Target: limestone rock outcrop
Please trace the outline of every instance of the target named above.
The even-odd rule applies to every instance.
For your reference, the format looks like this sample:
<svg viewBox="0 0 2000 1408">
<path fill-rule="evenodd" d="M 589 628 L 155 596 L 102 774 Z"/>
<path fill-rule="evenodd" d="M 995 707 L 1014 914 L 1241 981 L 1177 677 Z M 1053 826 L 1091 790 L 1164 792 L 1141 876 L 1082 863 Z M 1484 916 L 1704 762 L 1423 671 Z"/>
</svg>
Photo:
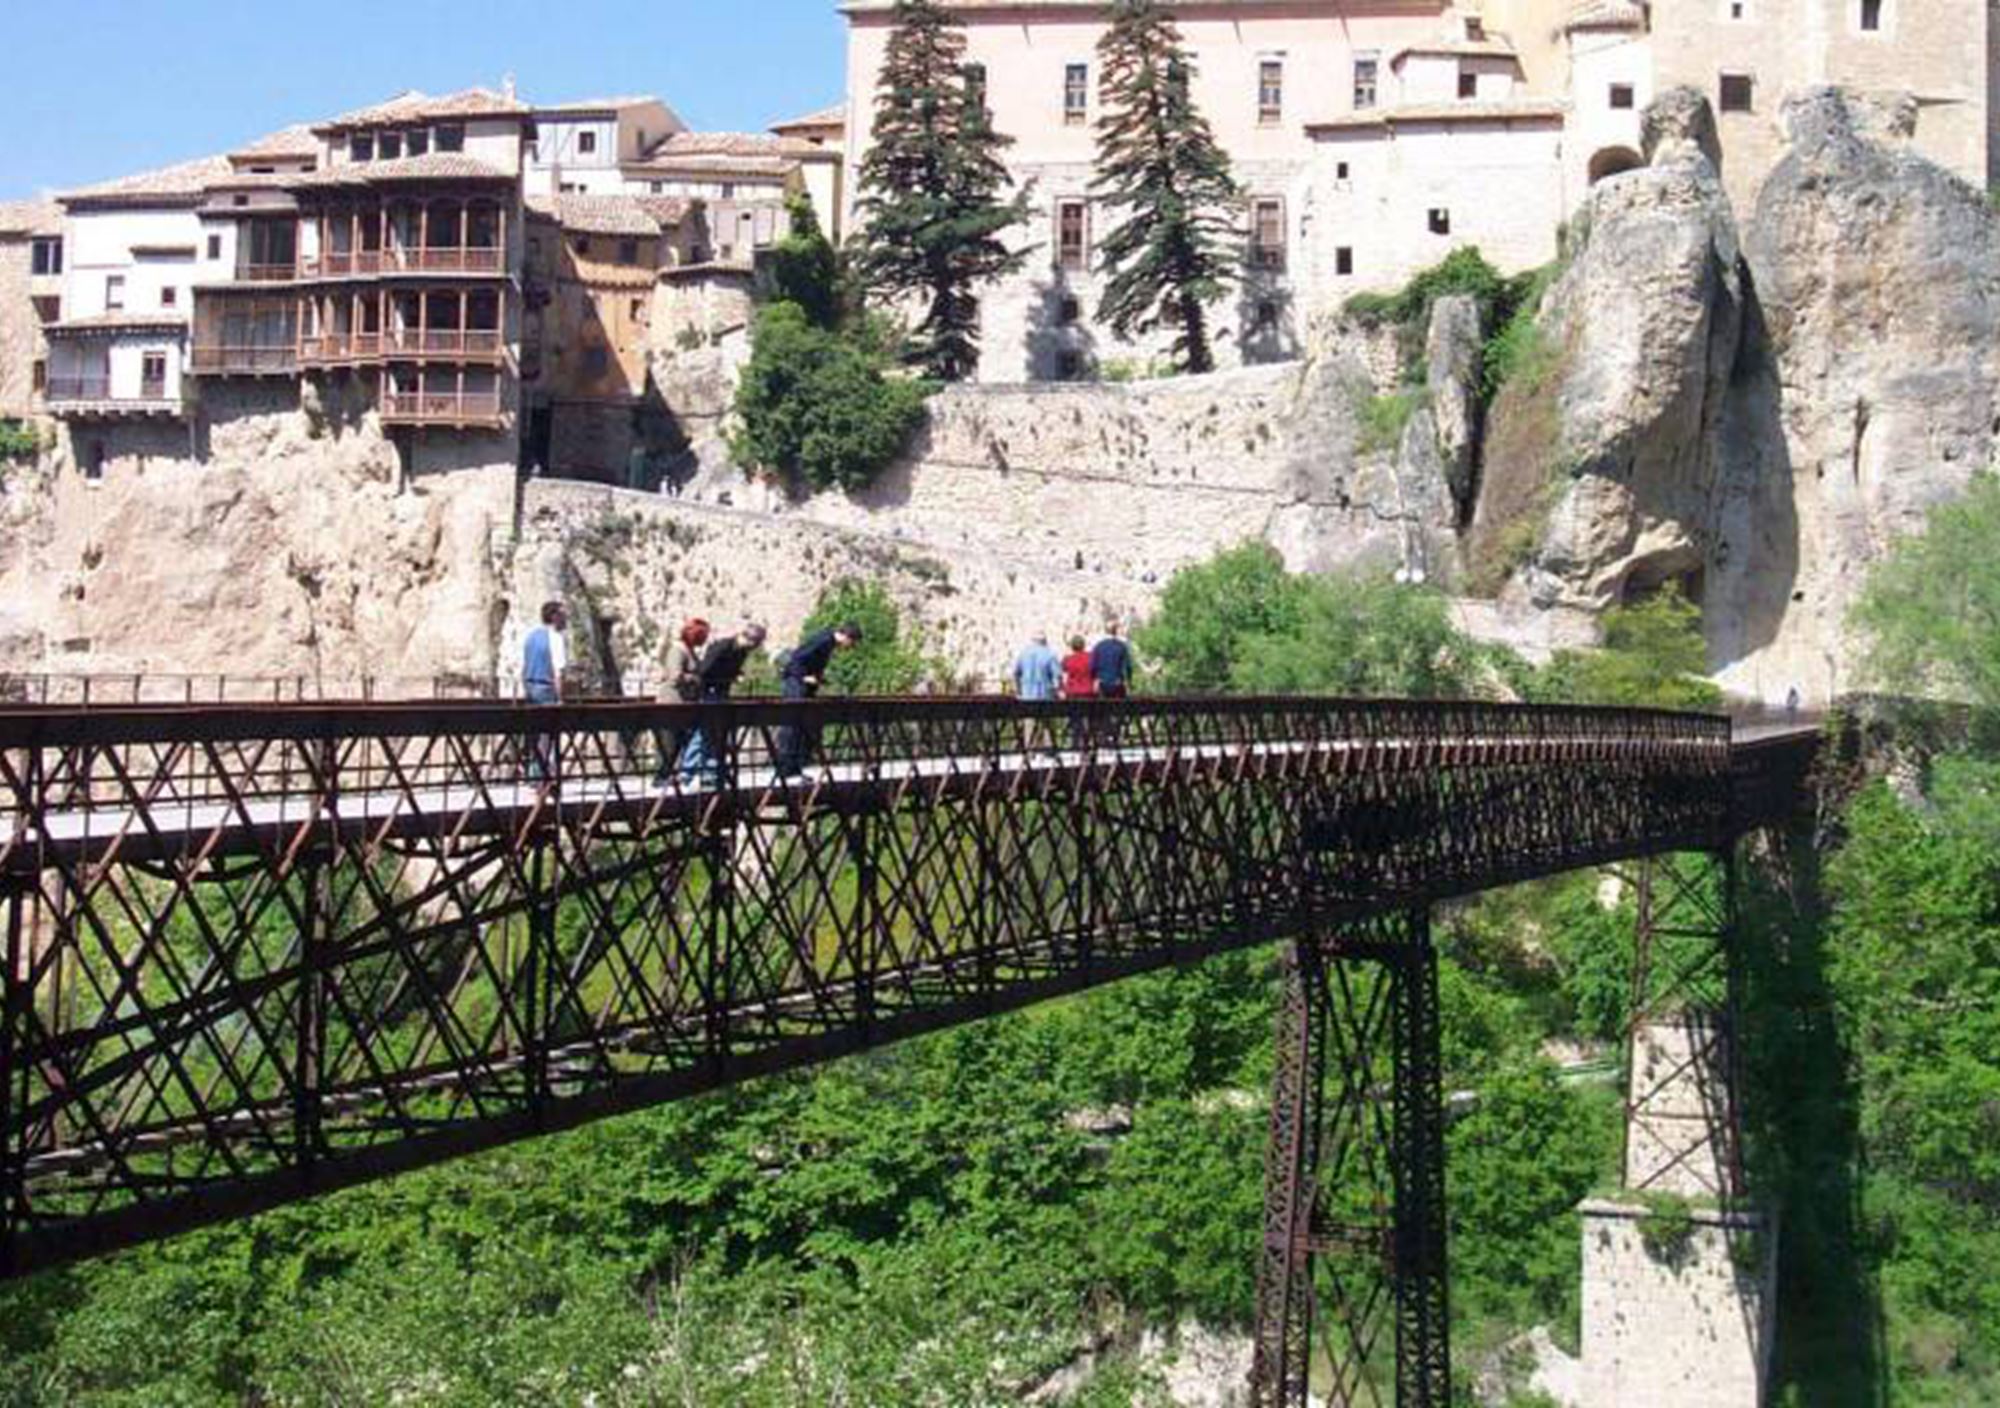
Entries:
<svg viewBox="0 0 2000 1408">
<path fill-rule="evenodd" d="M 1495 409 L 1470 545 L 1476 575 L 1501 576 L 1518 568 L 1508 592 L 1538 609 L 1594 612 L 1673 578 L 1698 581 L 1709 555 L 1718 442 L 1743 324 L 1744 294 L 1735 222 L 1706 147 L 1713 137 L 1705 101 L 1691 94 L 1668 94 L 1648 117 L 1655 164 L 1600 182 L 1573 223 L 1567 265 L 1546 294 L 1540 321 L 1549 364 L 1518 376 L 1504 389 Z"/>
<path fill-rule="evenodd" d="M 513 470 L 506 462 L 419 477 L 407 493 L 399 454 L 371 422 L 327 425 L 282 394 L 207 392 L 199 446 L 190 447 L 188 427 L 131 425 L 87 432 L 103 463 L 101 479 L 79 473 L 72 439 L 40 469 L 11 475 L 0 501 L 0 669 L 25 673 L 271 676 L 327 688 L 348 688 L 365 675 L 406 693 L 435 676 L 489 677 L 494 672 L 501 589 L 494 554 L 505 549 L 512 514 Z"/>
<path fill-rule="evenodd" d="M 1972 473 L 1992 467 L 2000 428 L 2000 223 L 1983 194 L 1918 155 L 1907 143 L 1915 118 L 1915 101 L 1816 89 L 1795 96 L 1783 113 L 1790 148 L 1765 183 L 1744 235 L 1757 297 L 1759 356 L 1740 383 L 1723 482 L 1716 565 L 1708 592 L 1711 642 L 1726 684 L 1742 692 L 1780 699 L 1794 685 L 1809 699 L 1862 685 L 1840 662 L 1852 657 L 1843 622 L 1869 567 L 1896 537 L 1920 530 L 1927 508 L 1962 491 Z"/>
</svg>

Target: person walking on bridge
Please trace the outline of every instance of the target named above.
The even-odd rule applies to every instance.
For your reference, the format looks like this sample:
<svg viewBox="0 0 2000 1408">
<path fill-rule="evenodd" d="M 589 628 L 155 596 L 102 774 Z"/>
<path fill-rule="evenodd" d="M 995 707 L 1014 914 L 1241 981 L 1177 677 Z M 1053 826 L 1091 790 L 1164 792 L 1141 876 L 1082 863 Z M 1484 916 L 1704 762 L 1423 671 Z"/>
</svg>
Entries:
<svg viewBox="0 0 2000 1408">
<path fill-rule="evenodd" d="M 1069 652 L 1061 661 L 1062 680 L 1061 687 L 1062 697 L 1072 701 L 1095 697 L 1096 688 L 1092 670 L 1092 659 L 1085 636 L 1071 635 L 1068 644 Z M 1088 732 L 1085 717 L 1080 713 L 1072 713 L 1069 727 L 1071 747 L 1082 748 L 1088 744 Z"/>
<path fill-rule="evenodd" d="M 781 671 L 782 695 L 788 701 L 805 701 L 817 696 L 826 672 L 837 651 L 857 645 L 862 639 L 862 631 L 858 624 L 850 622 L 816 632 L 802 640 L 784 659 Z M 779 777 L 800 776 L 816 749 L 816 731 L 809 724 L 786 725 L 780 730 L 777 763 Z"/>
<path fill-rule="evenodd" d="M 1013 680 L 1017 697 L 1025 702 L 1047 702 L 1057 699 L 1063 683 L 1062 666 L 1050 645 L 1047 634 L 1038 631 L 1016 659 L 1013 668 Z M 1030 752 L 1051 749 L 1053 740 L 1045 720 L 1033 719 L 1024 728 L 1024 744 Z"/>
<path fill-rule="evenodd" d="M 1128 697 L 1133 673 L 1133 662 L 1130 648 L 1120 636 L 1121 624 L 1114 620 L 1107 623 L 1105 634 L 1091 650 L 1091 670 L 1096 695 L 1101 699 L 1120 700 Z M 1099 739 L 1116 747 L 1119 737 L 1119 724 L 1116 717 L 1108 716 L 1100 720 Z"/>
<path fill-rule="evenodd" d="M 564 676 L 569 664 L 566 636 L 567 618 L 563 602 L 550 600 L 541 607 L 539 625 L 529 631 L 523 642 L 522 684 L 525 701 L 532 705 L 552 705 L 561 703 Z M 554 781 L 557 747 L 555 735 L 539 732 L 528 734 L 524 747 L 523 772 L 530 781 L 547 782 Z"/>
<path fill-rule="evenodd" d="M 728 701 L 749 660 L 767 639 L 764 625 L 751 621 L 736 634 L 714 640 L 704 652 L 696 673 L 699 703 L 712 704 Z M 709 739 L 707 726 L 698 724 L 691 732 L 680 762 L 680 775 L 684 781 L 714 785 L 720 782 L 720 767 L 727 750 L 727 738 Z"/>
<path fill-rule="evenodd" d="M 710 639 L 710 625 L 705 619 L 694 617 L 686 621 L 666 654 L 659 696 L 661 702 L 688 704 L 698 702 L 701 697 L 700 667 L 703 651 Z M 691 735 L 691 729 L 673 728 L 656 733 L 655 783 L 664 786 L 669 782 L 674 768 Z"/>
</svg>

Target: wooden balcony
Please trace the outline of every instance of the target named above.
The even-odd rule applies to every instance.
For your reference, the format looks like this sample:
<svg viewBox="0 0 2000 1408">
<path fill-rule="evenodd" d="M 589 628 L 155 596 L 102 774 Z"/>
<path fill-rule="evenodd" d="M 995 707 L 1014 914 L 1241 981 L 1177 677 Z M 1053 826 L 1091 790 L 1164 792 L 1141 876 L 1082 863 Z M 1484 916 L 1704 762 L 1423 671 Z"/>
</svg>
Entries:
<svg viewBox="0 0 2000 1408">
<path fill-rule="evenodd" d="M 101 375 L 50 376 L 42 396 L 44 407 L 51 414 L 62 417 L 162 416 L 178 417 L 183 411 L 182 402 L 169 396 L 163 380 L 142 379 L 136 395 L 115 395 L 110 377 Z"/>
<path fill-rule="evenodd" d="M 461 427 L 499 427 L 505 424 L 506 417 L 498 388 L 482 392 L 415 392 L 384 390 L 380 397 L 380 413 L 383 423 Z"/>
<path fill-rule="evenodd" d="M 306 337 L 300 340 L 297 356 L 299 364 L 307 366 L 345 364 L 378 361 L 382 355 L 384 338 L 381 333 L 356 333 L 338 332 Z"/>
<path fill-rule="evenodd" d="M 469 274 L 500 275 L 506 273 L 504 248 L 497 246 L 412 247 L 396 246 L 377 250 L 326 252 L 302 260 L 303 277 L 339 279 L 397 274 Z"/>
<path fill-rule="evenodd" d="M 248 283 L 285 282 L 296 280 L 300 275 L 300 266 L 297 261 L 282 263 L 238 263 L 235 272 L 235 281 Z"/>
<path fill-rule="evenodd" d="M 281 375 L 295 373 L 301 360 L 298 350 L 292 343 L 280 345 L 254 345 L 234 346 L 197 344 L 193 349 L 189 371 L 196 375 L 235 376 Z"/>
<path fill-rule="evenodd" d="M 501 333 L 496 329 L 431 329 L 401 328 L 390 330 L 384 337 L 384 355 L 419 360 L 428 358 L 475 362 L 500 362 L 505 350 Z"/>
</svg>

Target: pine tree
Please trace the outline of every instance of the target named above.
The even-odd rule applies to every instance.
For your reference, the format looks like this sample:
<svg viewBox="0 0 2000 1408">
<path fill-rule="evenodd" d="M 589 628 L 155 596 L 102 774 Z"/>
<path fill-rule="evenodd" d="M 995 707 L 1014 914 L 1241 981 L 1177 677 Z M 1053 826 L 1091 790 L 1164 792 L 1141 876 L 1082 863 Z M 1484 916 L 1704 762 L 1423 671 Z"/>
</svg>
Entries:
<svg viewBox="0 0 2000 1408">
<path fill-rule="evenodd" d="M 1111 27 L 1098 45 L 1104 112 L 1097 125 L 1097 175 L 1090 189 L 1123 218 L 1099 243 L 1100 266 L 1108 276 L 1098 316 L 1122 337 L 1148 332 L 1164 323 L 1179 326 L 1173 352 L 1183 371 L 1204 372 L 1214 368 L 1205 307 L 1223 298 L 1237 271 L 1238 259 L 1231 251 L 1239 237 L 1234 214 L 1242 197 L 1226 158 L 1191 96 L 1195 68 L 1176 25 L 1156 0 L 1116 0 Z"/>
<path fill-rule="evenodd" d="M 1000 236 L 1027 217 L 1028 190 L 1002 199 L 1011 181 L 1000 155 L 1012 140 L 993 131 L 981 88 L 964 69 L 965 39 L 960 25 L 932 0 L 899 0 L 878 84 L 870 150 L 861 165 L 856 274 L 867 293 L 888 300 L 916 295 L 928 300 L 924 315 L 910 336 L 905 358 L 942 380 L 958 381 L 972 374 L 978 362 L 976 286 L 1019 270 L 1028 251 L 1010 250 Z"/>
</svg>

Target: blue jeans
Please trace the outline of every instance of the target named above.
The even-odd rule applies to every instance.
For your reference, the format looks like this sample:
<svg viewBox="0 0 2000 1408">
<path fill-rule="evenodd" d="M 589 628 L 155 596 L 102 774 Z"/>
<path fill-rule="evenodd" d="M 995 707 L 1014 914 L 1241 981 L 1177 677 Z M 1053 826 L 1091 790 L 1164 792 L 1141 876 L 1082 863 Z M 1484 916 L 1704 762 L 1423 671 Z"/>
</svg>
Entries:
<svg viewBox="0 0 2000 1408">
<path fill-rule="evenodd" d="M 532 780 L 547 781 L 554 779 L 557 756 L 557 741 L 555 735 L 546 733 L 530 733 L 525 739 L 523 749 L 523 764 L 526 775 Z M 558 702 L 558 694 L 554 684 L 528 680 L 524 685 L 525 700 L 531 705 L 550 705 Z"/>
<path fill-rule="evenodd" d="M 818 739 L 808 725 L 785 725 L 778 731 L 776 769 L 780 777 L 796 776 L 802 772 L 816 750 Z M 781 681 L 783 699 L 790 701 L 802 701 L 814 697 L 816 689 L 795 676 L 786 675 Z"/>
<path fill-rule="evenodd" d="M 710 749 L 705 730 L 698 726 L 689 731 L 688 740 L 679 757 L 679 771 L 682 778 L 691 780 L 705 775 L 712 784 L 719 782 L 720 760 Z"/>
</svg>

